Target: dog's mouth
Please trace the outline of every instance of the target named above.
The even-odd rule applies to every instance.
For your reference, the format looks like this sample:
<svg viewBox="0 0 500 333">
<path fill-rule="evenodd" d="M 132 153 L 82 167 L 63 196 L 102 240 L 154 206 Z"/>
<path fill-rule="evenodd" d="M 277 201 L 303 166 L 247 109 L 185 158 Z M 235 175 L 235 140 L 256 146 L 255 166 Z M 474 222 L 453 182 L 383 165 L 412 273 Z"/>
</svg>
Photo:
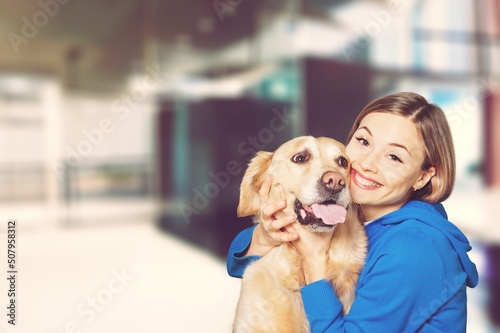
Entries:
<svg viewBox="0 0 500 333">
<path fill-rule="evenodd" d="M 294 210 L 297 215 L 298 222 L 303 225 L 309 225 L 314 228 L 321 227 L 331 228 L 339 223 L 343 223 L 345 221 L 347 212 L 346 208 L 340 205 L 336 204 L 335 200 L 330 200 L 320 203 L 316 203 L 309 206 L 303 204 L 296 198 Z"/>
</svg>

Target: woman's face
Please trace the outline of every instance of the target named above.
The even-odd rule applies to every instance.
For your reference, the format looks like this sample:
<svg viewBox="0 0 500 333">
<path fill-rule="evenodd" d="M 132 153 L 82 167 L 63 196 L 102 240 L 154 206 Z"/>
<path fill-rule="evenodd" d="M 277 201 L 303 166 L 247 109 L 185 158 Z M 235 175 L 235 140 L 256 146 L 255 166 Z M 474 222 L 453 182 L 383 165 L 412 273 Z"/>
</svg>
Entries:
<svg viewBox="0 0 500 333">
<path fill-rule="evenodd" d="M 367 221 L 372 220 L 400 208 L 409 198 L 414 187 L 420 188 L 424 186 L 435 173 L 434 167 L 426 171 L 421 170 L 425 156 L 424 145 L 418 134 L 417 129 L 411 121 L 401 116 L 387 113 L 371 113 L 363 119 L 346 148 L 346 152 L 351 161 L 351 192 L 353 201 L 362 205 L 363 212 Z"/>
</svg>

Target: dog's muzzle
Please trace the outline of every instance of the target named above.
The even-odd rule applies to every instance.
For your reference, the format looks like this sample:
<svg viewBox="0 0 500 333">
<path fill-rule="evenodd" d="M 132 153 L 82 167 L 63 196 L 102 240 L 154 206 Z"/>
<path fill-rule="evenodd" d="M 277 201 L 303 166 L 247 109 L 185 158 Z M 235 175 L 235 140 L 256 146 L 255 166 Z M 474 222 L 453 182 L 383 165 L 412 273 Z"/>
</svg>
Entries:
<svg viewBox="0 0 500 333">
<path fill-rule="evenodd" d="M 303 205 L 297 198 L 295 202 L 294 210 L 297 215 L 297 221 L 303 225 L 309 225 L 313 228 L 321 227 L 332 228 L 339 223 L 343 223 L 345 220 L 347 211 L 345 207 L 336 204 L 335 200 L 330 200 L 325 202 L 312 204 L 311 206 Z"/>
<path fill-rule="evenodd" d="M 317 188 L 318 197 L 323 198 L 320 202 L 309 205 L 304 205 L 300 200 L 296 199 L 294 210 L 297 215 L 298 222 L 303 225 L 309 225 L 314 229 L 320 227 L 327 230 L 332 228 L 339 223 L 343 223 L 345 220 L 347 211 L 344 205 L 340 205 L 338 201 L 341 197 L 345 197 L 345 187 L 346 183 L 343 177 L 340 173 L 333 171 L 326 171 L 318 181 Z M 339 200 L 343 203 L 344 200 Z"/>
</svg>

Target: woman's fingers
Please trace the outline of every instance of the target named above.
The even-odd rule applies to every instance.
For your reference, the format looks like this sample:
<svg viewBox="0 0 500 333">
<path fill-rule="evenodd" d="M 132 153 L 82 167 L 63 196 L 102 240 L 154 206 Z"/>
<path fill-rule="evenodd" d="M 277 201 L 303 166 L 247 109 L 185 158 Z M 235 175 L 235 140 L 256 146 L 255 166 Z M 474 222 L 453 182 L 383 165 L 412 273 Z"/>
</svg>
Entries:
<svg viewBox="0 0 500 333">
<path fill-rule="evenodd" d="M 285 231 L 278 231 L 274 232 L 270 232 L 269 235 L 271 238 L 277 242 L 281 243 L 284 242 L 288 242 L 296 240 L 299 238 L 299 234 Z"/>
<path fill-rule="evenodd" d="M 267 219 L 269 219 L 277 213 L 283 210 L 286 206 L 286 202 L 284 200 L 280 200 L 268 204 L 264 204 L 264 205 L 261 209 L 261 218 L 263 217 Z"/>
<path fill-rule="evenodd" d="M 285 230 L 287 226 L 294 222 L 296 219 L 296 215 L 286 216 L 283 212 L 283 210 L 286 206 L 284 191 L 281 185 L 278 186 L 279 200 L 271 202 L 269 202 L 269 195 L 273 181 L 272 175 L 268 175 L 259 189 L 259 196 L 261 204 L 260 219 L 264 232 L 267 233 L 267 237 L 271 238 L 275 242 L 279 243 L 292 241 L 298 239 L 298 234 L 295 232 L 289 232 Z"/>
<path fill-rule="evenodd" d="M 272 175 L 269 174 L 265 179 L 261 186 L 259 190 L 259 197 L 261 204 L 261 214 L 263 214 L 267 217 L 271 217 L 277 212 L 285 208 L 286 206 L 285 198 L 283 189 L 281 185 L 278 185 L 279 200 L 274 202 L 269 202 L 269 196 L 273 181 Z"/>
<path fill-rule="evenodd" d="M 297 240 L 299 237 L 299 235 L 295 233 L 283 232 L 281 232 L 281 233 L 279 236 L 281 242 L 289 242 Z"/>
<path fill-rule="evenodd" d="M 281 242 L 285 242 L 294 240 L 298 238 L 298 234 L 294 230 L 290 232 L 286 230 L 288 225 L 295 223 L 297 216 L 291 215 L 279 219 L 273 220 L 266 226 L 265 224 L 264 227 L 270 237 L 275 241 Z"/>
<path fill-rule="evenodd" d="M 288 216 L 285 216 L 282 218 L 271 221 L 271 223 L 269 223 L 269 230 L 272 231 L 280 231 L 292 223 L 296 220 L 296 216 L 292 215 Z"/>
<path fill-rule="evenodd" d="M 261 204 L 262 203 L 267 202 L 269 198 L 269 193 L 272 186 L 272 180 L 273 182 L 272 175 L 270 174 L 268 174 L 261 186 L 259 190 L 259 195 Z"/>
<path fill-rule="evenodd" d="M 285 201 L 285 197 L 283 188 L 281 184 L 279 184 L 278 187 L 279 196 L 280 200 Z"/>
</svg>

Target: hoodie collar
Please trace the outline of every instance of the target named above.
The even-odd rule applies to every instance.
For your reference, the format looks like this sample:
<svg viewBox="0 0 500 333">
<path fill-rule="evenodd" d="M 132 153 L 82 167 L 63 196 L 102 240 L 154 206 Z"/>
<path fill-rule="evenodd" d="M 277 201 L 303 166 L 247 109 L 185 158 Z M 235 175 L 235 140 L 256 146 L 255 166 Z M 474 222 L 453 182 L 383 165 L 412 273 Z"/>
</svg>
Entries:
<svg viewBox="0 0 500 333">
<path fill-rule="evenodd" d="M 449 240 L 459 256 L 462 266 L 467 275 L 467 285 L 474 288 L 478 282 L 478 275 L 476 267 L 467 254 L 471 247 L 467 238 L 454 224 L 447 220 L 447 215 L 442 203 L 432 204 L 416 200 L 408 202 L 398 210 L 383 216 L 369 224 L 368 227 L 375 227 L 376 224 L 381 228 L 387 225 L 393 225 L 402 223 L 407 220 L 417 220 L 443 233 Z"/>
</svg>

